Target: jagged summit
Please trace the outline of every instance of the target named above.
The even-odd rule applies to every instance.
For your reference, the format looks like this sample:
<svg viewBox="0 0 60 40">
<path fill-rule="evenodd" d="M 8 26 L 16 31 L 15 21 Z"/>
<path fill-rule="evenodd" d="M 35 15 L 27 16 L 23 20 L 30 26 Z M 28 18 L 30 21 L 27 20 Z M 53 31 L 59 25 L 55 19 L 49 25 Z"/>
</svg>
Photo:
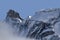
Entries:
<svg viewBox="0 0 60 40">
<path fill-rule="evenodd" d="M 19 15 L 19 13 L 14 11 L 15 10 L 10 9 L 8 12 L 6 17 L 14 18 L 18 18 L 22 20 L 22 19 Z"/>
<path fill-rule="evenodd" d="M 59 34 L 60 35 L 60 32 L 59 31 L 60 29 L 59 28 L 60 28 L 60 25 L 59 24 L 60 24 L 60 8 L 56 8 L 54 9 L 54 8 L 50 8 L 50 9 L 44 9 L 45 10 L 37 11 L 37 13 L 31 17 L 31 16 L 28 16 L 28 18 L 26 20 L 25 19 L 24 20 L 19 16 L 19 13 L 14 11 L 14 10 L 9 10 L 6 17 L 6 21 L 8 21 L 9 24 L 12 24 L 13 29 L 15 29 L 15 31 L 18 33 L 18 35 L 27 37 L 27 38 L 33 38 L 37 40 L 45 40 L 46 39 L 46 40 L 55 40 L 56 39 L 56 40 L 59 39 L 60 40 Z M 22 22 L 19 22 L 19 21 L 22 21 Z M 58 35 L 58 37 L 56 37 Z M 18 19 L 17 19 L 18 18 Z M 23 21 L 22 20 L 23 20 Z M 56 37 L 56 38 L 55 37 Z"/>
</svg>

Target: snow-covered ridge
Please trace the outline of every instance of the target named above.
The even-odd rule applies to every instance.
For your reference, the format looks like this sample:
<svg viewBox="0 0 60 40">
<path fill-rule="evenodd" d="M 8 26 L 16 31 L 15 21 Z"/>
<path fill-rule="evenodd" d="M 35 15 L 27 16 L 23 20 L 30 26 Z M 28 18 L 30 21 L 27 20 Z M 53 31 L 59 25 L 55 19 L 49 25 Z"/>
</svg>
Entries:
<svg viewBox="0 0 60 40">
<path fill-rule="evenodd" d="M 42 9 L 39 11 L 36 12 L 51 12 L 56 11 L 60 11 L 60 8 L 49 8 L 47 9 Z"/>
<path fill-rule="evenodd" d="M 58 28 L 60 28 L 59 26 L 55 26 L 60 24 L 60 8 L 50 8 L 50 9 L 43 9 L 43 10 L 37 11 L 37 14 L 34 15 L 33 16 L 28 16 L 28 18 L 27 19 L 24 19 L 19 16 L 19 13 L 15 12 L 14 10 L 11 10 L 7 13 L 7 16 L 6 16 L 6 23 L 9 23 L 12 24 L 12 26 L 16 33 L 17 32 L 17 35 L 23 36 L 28 38 L 33 38 L 36 39 L 36 40 L 39 39 L 40 40 L 41 39 L 41 40 L 44 39 L 44 40 L 47 39 L 48 40 L 48 39 L 51 39 L 52 37 L 54 37 L 52 40 L 57 39 L 57 38 L 55 38 L 57 35 L 60 35 L 60 32 L 58 31 Z M 57 34 L 57 31 L 58 31 L 58 34 Z M 56 27 L 58 27 L 57 29 Z M 59 36 L 58 39 L 59 39 Z M 55 30 L 57 30 L 55 31 Z M 51 36 L 51 35 L 53 35 Z M 54 24 L 54 25 L 53 24 Z M 54 27 L 55 27 L 55 28 Z M 56 28 L 56 29 L 55 29 Z M 56 34 L 56 35 L 55 34 Z M 49 36 L 50 36 L 50 37 Z M 48 38 L 49 37 L 49 38 Z"/>
</svg>

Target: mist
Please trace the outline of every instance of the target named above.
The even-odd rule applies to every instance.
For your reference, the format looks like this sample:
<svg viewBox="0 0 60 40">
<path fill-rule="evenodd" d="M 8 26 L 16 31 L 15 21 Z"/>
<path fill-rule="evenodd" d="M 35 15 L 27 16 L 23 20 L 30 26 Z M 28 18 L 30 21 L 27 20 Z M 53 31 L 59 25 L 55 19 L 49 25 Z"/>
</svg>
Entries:
<svg viewBox="0 0 60 40">
<path fill-rule="evenodd" d="M 0 40 L 33 40 L 35 39 L 24 38 L 26 37 L 17 36 L 15 32 L 14 34 L 14 31 L 11 26 L 11 25 L 8 24 L 4 22 L 0 21 Z"/>
</svg>

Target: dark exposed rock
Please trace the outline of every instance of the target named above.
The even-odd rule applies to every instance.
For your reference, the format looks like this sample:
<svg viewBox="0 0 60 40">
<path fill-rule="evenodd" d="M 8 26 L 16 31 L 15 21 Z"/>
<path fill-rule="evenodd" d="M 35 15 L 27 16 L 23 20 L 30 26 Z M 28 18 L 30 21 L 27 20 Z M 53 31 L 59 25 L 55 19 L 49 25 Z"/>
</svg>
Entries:
<svg viewBox="0 0 60 40">
<path fill-rule="evenodd" d="M 7 14 L 6 18 L 9 17 L 14 18 L 18 18 L 22 20 L 23 20 L 19 15 L 19 13 L 14 11 L 15 10 L 9 10 Z"/>
<path fill-rule="evenodd" d="M 45 40 L 44 38 L 46 38 L 46 40 L 48 39 L 46 37 L 51 35 L 54 35 L 55 34 L 55 31 L 52 30 L 54 25 L 56 25 L 56 23 L 60 21 L 60 16 L 59 15 L 56 14 L 59 11 L 57 10 L 57 12 L 56 12 L 56 10 L 53 11 L 53 10 L 50 10 L 50 11 L 47 10 L 46 11 L 42 11 L 37 13 L 39 13 L 33 16 L 31 19 L 26 19 L 26 20 L 23 20 L 19 15 L 19 13 L 14 11 L 14 10 L 9 10 L 6 17 L 6 20 L 8 20 L 9 21 L 10 19 L 11 18 L 14 22 L 11 21 L 12 23 L 11 24 L 13 25 L 16 26 L 17 30 L 19 29 L 18 33 L 19 33 L 19 36 L 21 32 L 23 32 L 23 36 L 26 35 L 26 37 L 33 38 L 38 40 L 39 39 L 40 40 L 41 39 L 42 40 L 42 39 Z M 19 20 L 13 18 L 19 18 L 20 20 L 23 20 L 23 22 L 19 23 L 15 22 Z M 42 14 L 41 12 L 43 12 Z M 53 13 L 55 13 L 55 15 Z M 52 38 L 50 40 L 52 40 Z M 55 40 L 55 38 L 53 38 Z M 27 35 L 26 35 L 27 32 Z M 43 15 L 41 16 L 41 15 Z M 58 15 L 56 16 L 56 15 Z M 43 19 L 41 20 L 41 19 Z M 45 20 L 45 19 L 47 19 Z M 33 25 L 31 26 L 31 25 Z M 30 29 L 28 30 L 28 29 Z M 50 12 L 50 13 L 49 13 Z M 52 13 L 51 12 L 52 12 Z M 55 13 L 56 12 L 56 13 Z M 41 13 L 41 14 L 40 13 Z M 59 13 L 58 13 L 59 14 Z M 40 17 L 41 17 L 41 18 Z M 47 20 L 47 21 L 46 21 Z M 10 22 L 9 22 L 10 23 Z"/>
<path fill-rule="evenodd" d="M 49 26 L 52 24 L 48 23 L 45 23 L 41 21 L 38 23 L 39 22 L 35 22 L 35 23 L 31 29 L 29 31 L 27 37 L 39 39 L 47 36 L 55 34 L 54 33 L 54 31 L 50 30 L 47 29 L 49 29 L 53 28 Z M 44 32 L 42 31 L 45 31 L 46 30 L 48 31 Z"/>
</svg>

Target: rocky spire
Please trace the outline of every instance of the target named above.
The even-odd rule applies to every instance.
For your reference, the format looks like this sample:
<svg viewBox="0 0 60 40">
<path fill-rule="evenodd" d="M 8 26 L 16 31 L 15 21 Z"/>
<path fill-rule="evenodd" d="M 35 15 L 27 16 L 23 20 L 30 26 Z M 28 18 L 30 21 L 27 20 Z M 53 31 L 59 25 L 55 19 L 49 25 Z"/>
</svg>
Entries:
<svg viewBox="0 0 60 40">
<path fill-rule="evenodd" d="M 19 15 L 19 13 L 14 11 L 15 10 L 9 10 L 7 14 L 6 19 L 7 17 L 14 18 L 18 18 L 22 20 L 23 20 Z"/>
</svg>

